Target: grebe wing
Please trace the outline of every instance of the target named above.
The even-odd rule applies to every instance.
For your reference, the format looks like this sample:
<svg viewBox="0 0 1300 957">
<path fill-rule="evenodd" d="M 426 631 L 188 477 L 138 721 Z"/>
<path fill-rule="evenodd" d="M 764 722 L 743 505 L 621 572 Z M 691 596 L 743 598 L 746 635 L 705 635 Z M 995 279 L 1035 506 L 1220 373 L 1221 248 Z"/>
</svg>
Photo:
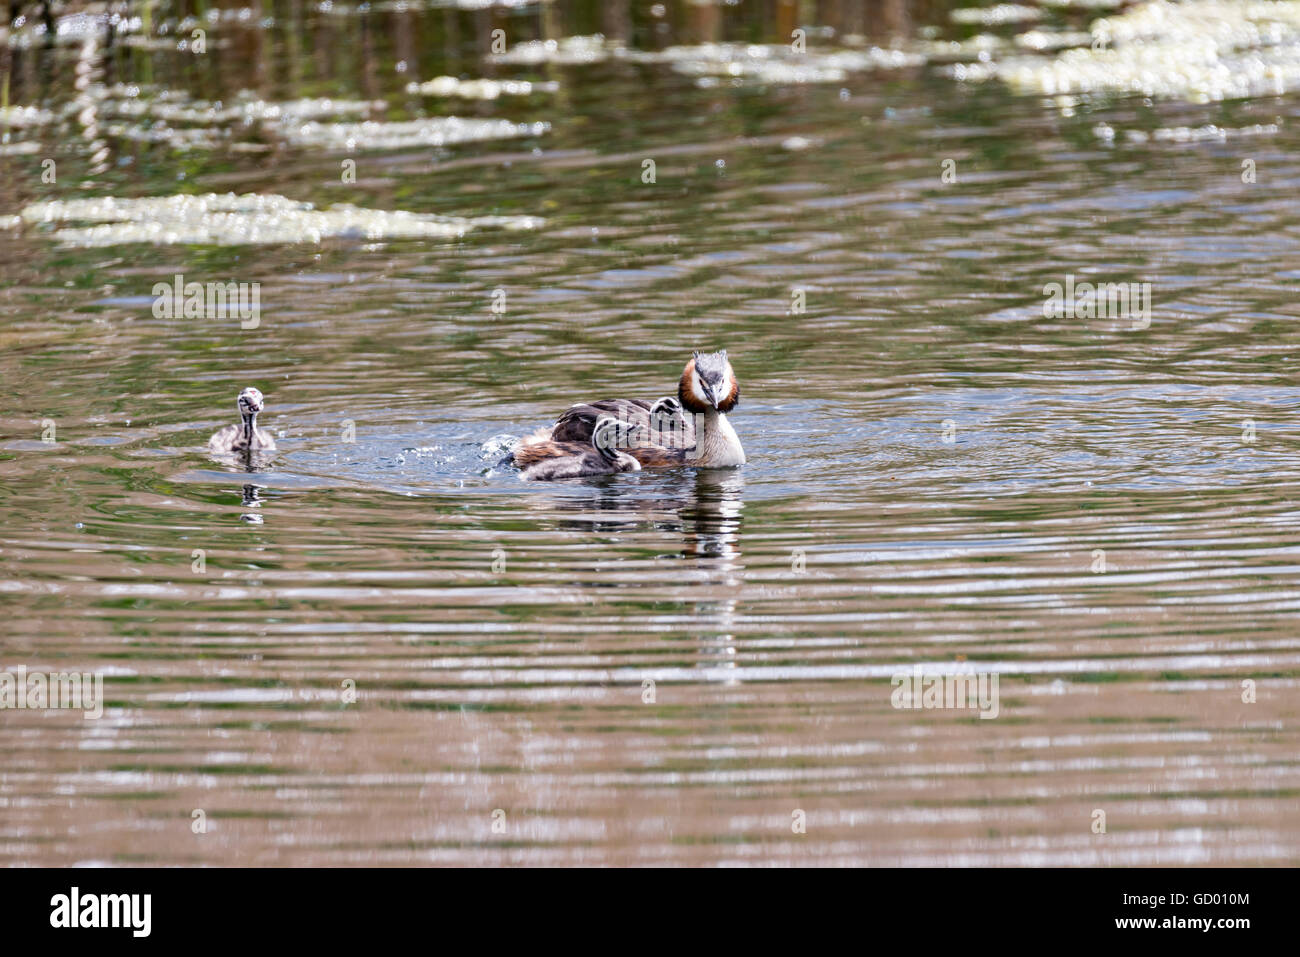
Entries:
<svg viewBox="0 0 1300 957">
<path fill-rule="evenodd" d="M 580 458 L 591 450 L 590 442 L 583 443 L 554 441 L 540 433 L 525 438 L 516 447 L 511 457 L 516 467 L 525 468 L 547 459 L 568 458 Z"/>
<path fill-rule="evenodd" d="M 645 430 L 638 433 L 638 444 L 675 450 L 695 445 L 695 424 L 692 416 L 672 416 L 662 411 L 652 418 L 651 409 L 658 403 L 637 399 L 606 399 L 591 403 L 575 405 L 562 414 L 551 431 L 552 441 L 590 442 L 598 419 L 603 416 L 612 416 L 621 422 Z"/>
<path fill-rule="evenodd" d="M 214 451 L 228 451 L 232 449 L 242 430 L 236 425 L 229 425 L 220 429 L 209 438 L 209 448 Z"/>
<path fill-rule="evenodd" d="M 561 415 L 553 427 L 551 435 L 554 441 L 590 442 L 598 419 L 602 416 L 612 416 L 622 422 L 649 426 L 649 403 L 633 399 L 607 399 L 572 406 Z"/>
</svg>

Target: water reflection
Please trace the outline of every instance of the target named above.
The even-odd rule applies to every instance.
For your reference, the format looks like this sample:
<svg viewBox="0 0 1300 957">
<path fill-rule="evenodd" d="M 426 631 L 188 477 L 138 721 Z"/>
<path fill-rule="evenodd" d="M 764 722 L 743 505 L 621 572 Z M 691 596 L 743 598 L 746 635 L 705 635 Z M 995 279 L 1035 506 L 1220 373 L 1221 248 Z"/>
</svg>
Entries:
<svg viewBox="0 0 1300 957">
<path fill-rule="evenodd" d="M 745 577 L 740 544 L 744 481 L 743 470 L 696 469 L 694 501 L 680 512 L 684 531 L 683 558 L 696 559 L 695 568 L 704 572 L 693 584 L 705 597 L 695 603 L 694 612 L 699 623 L 701 644 L 698 668 L 710 669 L 710 679 L 733 685 L 744 678 L 737 665 L 733 631 L 739 595 Z"/>
<path fill-rule="evenodd" d="M 529 487 L 529 505 L 540 513 L 566 516 L 558 523 L 562 529 L 590 532 L 612 532 L 647 529 L 681 535 L 681 559 L 695 559 L 692 568 L 716 568 L 732 574 L 743 571 L 739 544 L 743 506 L 744 478 L 743 469 L 685 468 L 593 477 L 566 481 L 562 493 L 538 484 Z M 569 495 L 574 487 L 580 487 L 590 494 Z M 571 512 L 582 512 L 582 518 L 571 517 Z"/>
<path fill-rule="evenodd" d="M 243 491 L 242 505 L 247 508 L 261 508 L 262 504 L 257 486 L 245 484 Z M 241 521 L 252 524 L 262 524 L 265 520 L 263 515 L 259 511 L 240 514 Z"/>
<path fill-rule="evenodd" d="M 639 587 L 647 581 L 672 582 L 680 586 L 679 602 L 692 623 L 693 640 L 698 646 L 694 667 L 706 670 L 705 680 L 734 684 L 744 677 L 737 669 L 733 630 L 745 570 L 740 547 L 745 474 L 739 469 L 686 469 L 637 474 L 638 483 L 627 476 L 610 476 L 592 480 L 596 494 L 592 498 L 556 500 L 547 506 L 561 513 L 574 510 L 618 513 L 614 521 L 601 515 L 561 521 L 560 527 L 603 535 L 650 530 L 680 536 L 681 547 L 674 561 L 650 574 L 640 575 L 638 584 L 622 587 Z"/>
<path fill-rule="evenodd" d="M 717 558 L 716 568 L 728 575 L 729 582 L 739 580 L 730 576 L 743 571 L 739 544 L 743 505 L 744 469 L 700 469 L 688 473 L 684 482 L 693 480 L 692 493 L 678 512 L 684 534 L 683 558 Z"/>
<path fill-rule="evenodd" d="M 1295 237 L 1300 229 L 1300 107 L 1292 93 L 1197 104 L 1176 81 L 1156 96 L 1041 97 L 1091 17 L 1045 10 L 1034 46 L 1048 51 L 1017 96 L 993 68 L 1027 43 L 1019 26 L 951 25 L 946 9 L 889 2 L 802 5 L 554 4 L 462 12 L 445 5 L 211 8 L 200 17 L 222 59 L 176 50 L 182 10 L 156 7 L 154 47 L 128 29 L 94 47 L 20 30 L 0 46 L 13 174 L 0 179 L 0 575 L 6 660 L 104 671 L 109 706 L 100 726 L 59 715 L 7 711 L 0 755 L 4 863 L 301 864 L 1041 864 L 1286 863 L 1300 859 L 1296 506 Z M 499 467 L 501 435 L 544 422 L 580 394 L 653 395 L 687 350 L 708 342 L 743 357 L 746 396 L 734 420 L 751 461 L 741 470 L 648 472 L 538 487 Z M 329 153 L 278 124 L 424 121 L 448 114 L 550 128 L 538 137 Z M 924 64 L 860 70 L 821 85 L 779 69 L 732 76 L 714 43 L 782 45 L 803 25 L 814 50 L 898 48 Z M 999 670 L 1003 700 L 997 721 L 892 708 L 890 674 L 965 660 Z M 276 461 L 211 461 L 199 445 L 221 424 L 230 369 L 275 388 Z M 153 316 L 150 287 L 180 272 L 196 281 L 260 281 L 264 320 L 255 331 L 218 318 Z M 1150 281 L 1151 325 L 1043 315 L 1045 283 Z M 602 63 L 510 65 L 491 56 L 494 28 L 516 46 L 605 33 Z M 104 193 L 132 202 L 104 246 L 60 245 L 67 222 L 8 224 L 23 209 L 102 216 Z M 364 230 L 401 212 L 536 224 L 532 230 Z M 557 84 L 494 98 L 423 95 L 419 86 L 438 76 Z M 178 242 L 123 245 L 122 225 L 146 230 L 171 208 Z M 336 205 L 352 226 L 299 242 Z M 942 67 L 983 62 L 989 76 L 961 83 Z M 1104 842 L 1087 828 L 1093 807 L 1113 810 Z M 193 232 L 195 203 L 214 213 L 213 233 Z M 808 834 L 790 835 L 790 808 L 809 810 Z M 209 809 L 209 834 L 189 832 L 193 808 Z M 58 160 L 57 183 L 40 181 L 45 156 Z M 234 517 L 273 515 L 251 530 Z M 597 47 L 556 43 L 575 58 Z"/>
</svg>

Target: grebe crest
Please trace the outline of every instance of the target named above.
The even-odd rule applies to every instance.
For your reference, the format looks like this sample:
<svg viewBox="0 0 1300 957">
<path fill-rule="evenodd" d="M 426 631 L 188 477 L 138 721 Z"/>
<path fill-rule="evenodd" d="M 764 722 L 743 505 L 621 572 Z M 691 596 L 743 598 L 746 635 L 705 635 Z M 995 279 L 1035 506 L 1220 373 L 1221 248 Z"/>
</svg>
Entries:
<svg viewBox="0 0 1300 957">
<path fill-rule="evenodd" d="M 212 451 L 219 452 L 273 451 L 277 448 L 270 433 L 257 427 L 256 418 L 265 408 L 264 397 L 256 387 L 246 387 L 238 394 L 237 405 L 241 418 L 240 424 L 227 426 L 210 437 L 209 446 Z"/>
</svg>

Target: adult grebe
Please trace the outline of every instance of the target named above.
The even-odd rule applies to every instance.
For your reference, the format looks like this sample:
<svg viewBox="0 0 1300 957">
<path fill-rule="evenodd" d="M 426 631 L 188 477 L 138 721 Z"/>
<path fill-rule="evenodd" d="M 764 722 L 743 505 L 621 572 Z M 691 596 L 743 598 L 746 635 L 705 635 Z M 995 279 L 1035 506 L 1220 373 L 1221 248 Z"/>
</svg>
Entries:
<svg viewBox="0 0 1300 957">
<path fill-rule="evenodd" d="M 599 419 L 612 417 L 625 426 L 625 435 L 636 438 L 625 446 L 626 452 L 647 468 L 689 465 L 704 467 L 735 467 L 745 464 L 746 458 L 738 436 L 725 415 L 736 407 L 739 399 L 739 385 L 725 350 L 713 353 L 695 353 L 685 366 L 679 382 L 677 400 L 666 397 L 654 402 L 636 399 L 611 399 L 573 406 L 553 425 L 523 439 L 514 452 L 514 463 L 523 469 L 551 458 L 573 456 L 573 444 L 590 442 Z"/>
<path fill-rule="evenodd" d="M 625 428 L 618 420 L 610 416 L 602 416 L 597 421 L 593 431 L 590 446 L 584 449 L 580 443 L 568 443 L 575 450 L 569 454 L 544 458 L 525 469 L 520 478 L 524 480 L 548 480 L 634 471 L 639 471 L 641 466 L 637 459 L 619 449 L 620 442 L 619 431 Z"/>
<path fill-rule="evenodd" d="M 256 426 L 256 417 L 264 408 L 263 394 L 255 387 L 247 387 L 238 395 L 237 404 L 241 417 L 241 424 L 227 426 L 212 435 L 209 441 L 210 451 L 221 453 L 255 451 L 272 451 L 276 449 L 275 442 L 269 432 Z"/>
</svg>

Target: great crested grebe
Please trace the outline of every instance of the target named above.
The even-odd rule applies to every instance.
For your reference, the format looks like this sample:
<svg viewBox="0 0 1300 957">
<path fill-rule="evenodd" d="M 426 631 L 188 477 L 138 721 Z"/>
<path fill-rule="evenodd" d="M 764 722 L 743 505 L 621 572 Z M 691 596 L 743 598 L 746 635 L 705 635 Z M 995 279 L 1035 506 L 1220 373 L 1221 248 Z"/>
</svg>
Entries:
<svg viewBox="0 0 1300 957">
<path fill-rule="evenodd" d="M 641 466 L 637 459 L 620 449 L 619 431 L 626 427 L 612 416 L 601 416 L 597 421 L 593 430 L 590 445 L 584 448 L 581 443 L 568 443 L 574 450 L 569 454 L 544 458 L 527 467 L 519 477 L 523 480 L 548 480 L 636 471 L 640 470 Z"/>
<path fill-rule="evenodd" d="M 575 444 L 589 443 L 599 420 L 611 416 L 623 425 L 626 437 L 633 438 L 624 448 L 645 469 L 686 465 L 705 467 L 737 467 L 747 461 L 740 440 L 725 416 L 738 405 L 739 385 L 725 350 L 712 353 L 695 352 L 684 368 L 678 387 L 677 399 L 666 397 L 653 402 L 636 399 L 610 399 L 571 406 L 555 424 L 521 440 L 514 453 L 514 464 L 525 469 L 552 458 L 573 456 Z"/>
<path fill-rule="evenodd" d="M 255 387 L 247 387 L 238 395 L 237 404 L 241 417 L 241 424 L 227 426 L 212 435 L 209 441 L 210 451 L 221 453 L 257 451 L 273 451 L 277 448 L 271 434 L 256 426 L 256 417 L 264 408 L 263 394 Z"/>
</svg>

